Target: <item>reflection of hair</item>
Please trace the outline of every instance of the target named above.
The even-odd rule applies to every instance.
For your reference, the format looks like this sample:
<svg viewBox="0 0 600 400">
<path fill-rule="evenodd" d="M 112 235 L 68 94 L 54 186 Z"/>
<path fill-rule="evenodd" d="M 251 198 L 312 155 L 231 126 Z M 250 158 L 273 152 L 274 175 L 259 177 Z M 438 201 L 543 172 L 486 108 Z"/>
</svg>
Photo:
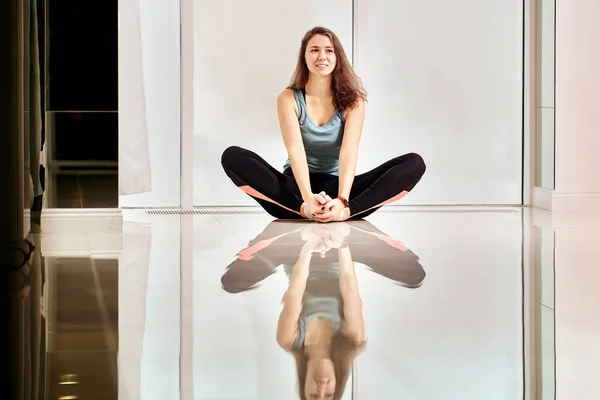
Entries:
<svg viewBox="0 0 600 400">
<path fill-rule="evenodd" d="M 335 392 L 333 398 L 335 400 L 341 399 L 345 389 L 348 378 L 352 369 L 352 362 L 364 347 L 365 342 L 357 343 L 341 333 L 333 336 L 331 351 L 330 356 L 334 366 L 336 382 Z M 307 368 L 308 358 L 303 350 L 295 350 L 291 352 L 294 356 L 296 363 L 300 399 L 306 400 L 305 385 L 307 374 Z"/>
<path fill-rule="evenodd" d="M 331 30 L 323 27 L 315 27 L 306 33 L 302 40 L 295 71 L 290 84 L 288 88 L 296 90 L 303 90 L 308 82 L 309 72 L 305 58 L 306 49 L 309 41 L 313 36 L 318 34 L 326 36 L 330 39 L 333 45 L 337 61 L 332 76 L 332 88 L 334 97 L 333 101 L 337 110 L 343 111 L 350 107 L 354 108 L 360 99 L 365 100 L 367 96 L 360 79 L 354 72 L 347 57 L 339 39 Z"/>
</svg>

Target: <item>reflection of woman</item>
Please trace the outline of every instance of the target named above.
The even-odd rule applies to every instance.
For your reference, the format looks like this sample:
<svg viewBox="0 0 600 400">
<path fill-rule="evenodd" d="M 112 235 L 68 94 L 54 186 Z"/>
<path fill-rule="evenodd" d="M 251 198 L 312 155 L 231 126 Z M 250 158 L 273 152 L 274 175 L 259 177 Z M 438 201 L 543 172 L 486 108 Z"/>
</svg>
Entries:
<svg viewBox="0 0 600 400">
<path fill-rule="evenodd" d="M 291 272 L 288 289 L 283 296 L 283 308 L 278 322 L 277 341 L 282 348 L 292 352 L 296 360 L 300 399 L 325 398 L 341 399 L 352 366 L 352 362 L 364 345 L 364 326 L 362 314 L 362 304 L 358 291 L 358 287 L 351 254 L 344 240 L 349 230 L 347 226 L 335 225 L 328 229 L 317 229 L 310 233 Z M 337 249 L 339 262 L 329 266 L 309 267 L 314 254 L 324 254 L 332 248 Z"/>
<path fill-rule="evenodd" d="M 276 268 L 281 265 L 288 266 L 294 265 L 309 235 L 307 231 L 323 225 L 306 224 L 276 220 L 268 224 L 263 231 L 249 243 L 248 247 L 239 251 L 236 259 L 228 267 L 221 280 L 223 289 L 231 293 L 237 293 L 252 289 L 275 272 Z M 399 241 L 382 232 L 366 220 L 340 224 L 351 227 L 345 239 L 352 251 L 354 262 L 367 266 L 370 271 L 384 277 L 401 286 L 411 288 L 418 288 L 425 279 L 425 272 L 419 262 L 418 256 L 408 249 Z M 337 256 L 334 252 L 328 252 L 312 261 L 311 268 L 330 265 L 338 261 Z"/>
<path fill-rule="evenodd" d="M 354 261 L 367 265 L 371 270 L 405 287 L 420 287 L 425 275 L 416 255 L 399 242 L 384 234 L 367 221 L 356 221 L 351 224 L 344 223 L 330 224 L 301 224 L 293 222 L 273 221 L 247 247 L 239 252 L 237 260 L 230 264 L 222 278 L 223 288 L 231 294 L 250 290 L 273 273 L 282 263 L 289 278 L 289 287 L 283 297 L 284 306 L 279 319 L 277 337 L 278 344 L 293 354 L 296 361 L 300 394 L 302 399 L 321 398 L 341 398 L 350 372 L 353 360 L 365 345 L 361 300 L 359 296 L 354 266 Z"/>
</svg>

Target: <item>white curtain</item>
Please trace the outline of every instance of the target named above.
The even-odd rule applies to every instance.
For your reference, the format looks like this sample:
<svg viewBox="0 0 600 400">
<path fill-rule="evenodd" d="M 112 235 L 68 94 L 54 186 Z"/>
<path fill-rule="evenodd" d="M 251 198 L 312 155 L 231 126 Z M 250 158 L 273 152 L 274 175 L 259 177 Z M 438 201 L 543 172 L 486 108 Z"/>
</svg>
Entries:
<svg viewBox="0 0 600 400">
<path fill-rule="evenodd" d="M 124 222 L 124 235 L 123 250 L 119 259 L 119 343 L 118 366 L 118 398 L 122 400 L 137 400 L 141 398 L 141 369 L 146 317 L 146 301 L 148 277 L 150 265 L 150 258 L 152 231 L 150 224 Z"/>
<path fill-rule="evenodd" d="M 119 194 L 122 195 L 149 192 L 152 188 L 146 102 L 142 61 L 142 50 L 140 6 L 139 0 L 121 0 L 119 5 L 119 118 Z"/>
</svg>

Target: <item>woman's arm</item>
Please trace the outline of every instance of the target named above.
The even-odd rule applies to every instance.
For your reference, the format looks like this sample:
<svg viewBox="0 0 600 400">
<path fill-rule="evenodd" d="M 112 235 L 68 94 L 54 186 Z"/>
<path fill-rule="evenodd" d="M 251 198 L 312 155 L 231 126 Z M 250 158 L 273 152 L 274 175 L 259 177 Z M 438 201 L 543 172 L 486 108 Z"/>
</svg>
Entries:
<svg viewBox="0 0 600 400">
<path fill-rule="evenodd" d="M 303 307 L 302 303 L 309 271 L 309 267 L 312 256 L 312 251 L 307 250 L 306 245 L 301 252 L 298 260 L 292 270 L 289 282 L 289 286 L 284 295 L 282 301 L 284 305 L 279 318 L 276 339 L 280 347 L 287 350 L 291 350 L 297 335 L 298 325 L 298 320 Z"/>
<path fill-rule="evenodd" d="M 355 272 L 354 263 L 351 256 L 350 250 L 346 247 L 339 250 L 339 281 L 341 294 L 343 299 L 344 325 L 344 332 L 347 337 L 357 344 L 363 343 L 365 339 L 364 328 L 364 323 L 362 311 L 362 301 L 359 294 L 357 278 Z"/>
<path fill-rule="evenodd" d="M 362 133 L 365 115 L 365 103 L 361 98 L 356 107 L 347 112 L 344 134 L 339 159 L 339 182 L 338 195 L 348 200 L 355 175 L 359 144 Z"/>
<path fill-rule="evenodd" d="M 312 192 L 309 177 L 309 171 L 304 147 L 298 122 L 298 118 L 295 111 L 294 106 L 295 101 L 293 91 L 289 89 L 285 89 L 278 97 L 277 104 L 277 108 L 280 128 L 290 161 L 292 170 L 304 201 L 309 203 Z"/>
</svg>

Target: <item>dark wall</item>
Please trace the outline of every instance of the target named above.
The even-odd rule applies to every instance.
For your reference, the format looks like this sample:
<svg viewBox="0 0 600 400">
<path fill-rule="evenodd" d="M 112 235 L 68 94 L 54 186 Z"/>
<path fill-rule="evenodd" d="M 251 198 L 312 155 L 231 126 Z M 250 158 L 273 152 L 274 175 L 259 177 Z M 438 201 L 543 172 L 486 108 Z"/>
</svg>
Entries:
<svg viewBox="0 0 600 400">
<path fill-rule="evenodd" d="M 94 2 L 75 0 L 46 0 L 46 38 L 47 82 L 46 109 L 51 112 L 52 124 L 55 140 L 54 158 L 58 160 L 118 160 L 118 33 L 117 28 L 118 0 L 105 0 Z"/>
</svg>

